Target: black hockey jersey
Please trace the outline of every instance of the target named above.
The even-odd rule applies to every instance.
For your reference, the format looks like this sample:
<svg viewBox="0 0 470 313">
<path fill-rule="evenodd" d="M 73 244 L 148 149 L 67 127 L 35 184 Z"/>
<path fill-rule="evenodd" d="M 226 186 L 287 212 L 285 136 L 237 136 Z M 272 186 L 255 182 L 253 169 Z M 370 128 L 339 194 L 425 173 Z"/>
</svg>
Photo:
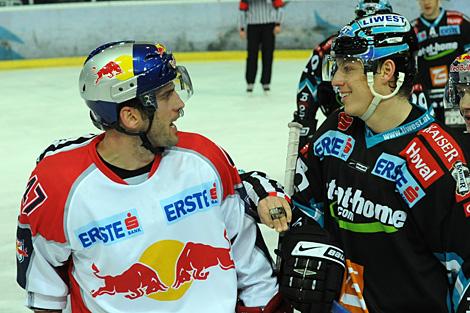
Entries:
<svg viewBox="0 0 470 313">
<path fill-rule="evenodd" d="M 424 89 L 427 93 L 428 103 L 433 105 L 436 113 L 436 118 L 449 126 L 453 126 L 459 128 L 464 128 L 464 122 L 457 111 L 450 111 L 444 115 L 443 101 L 444 89 L 448 79 L 449 66 L 457 56 L 470 49 L 470 20 L 460 12 L 441 9 L 440 15 L 434 21 L 430 21 L 421 16 L 412 22 L 418 41 L 418 70 L 420 82 L 422 82 Z"/>
<path fill-rule="evenodd" d="M 407 120 L 399 127 L 377 134 L 368 129 L 362 120 L 349 116 L 341 110 L 329 116 L 302 152 L 297 161 L 295 184 L 293 225 L 314 220 L 328 230 L 342 246 L 345 253 L 347 269 L 339 302 L 352 313 L 441 312 L 464 312 L 468 307 L 470 263 L 470 203 L 469 172 L 464 150 L 439 122 L 435 122 L 432 114 L 414 106 Z"/>
</svg>

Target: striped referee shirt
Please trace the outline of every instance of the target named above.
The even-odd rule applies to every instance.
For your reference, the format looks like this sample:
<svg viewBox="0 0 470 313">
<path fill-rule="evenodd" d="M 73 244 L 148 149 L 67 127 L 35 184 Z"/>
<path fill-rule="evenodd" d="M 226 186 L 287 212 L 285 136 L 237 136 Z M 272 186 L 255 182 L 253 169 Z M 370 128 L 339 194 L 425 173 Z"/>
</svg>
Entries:
<svg viewBox="0 0 470 313">
<path fill-rule="evenodd" d="M 272 4 L 272 0 L 248 0 L 249 8 L 247 11 L 240 11 L 239 20 L 239 25 L 240 29 L 246 29 L 247 24 L 267 24 L 272 23 L 281 24 L 284 16 L 284 12 L 282 8 L 275 9 Z"/>
</svg>

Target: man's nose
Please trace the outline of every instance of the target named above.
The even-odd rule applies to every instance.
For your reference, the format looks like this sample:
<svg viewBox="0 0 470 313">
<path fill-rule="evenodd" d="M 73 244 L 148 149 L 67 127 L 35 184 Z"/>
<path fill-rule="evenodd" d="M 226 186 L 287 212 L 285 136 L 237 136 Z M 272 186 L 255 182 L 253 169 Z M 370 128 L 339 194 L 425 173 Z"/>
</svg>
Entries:
<svg viewBox="0 0 470 313">
<path fill-rule="evenodd" d="M 343 85 L 344 85 L 344 83 L 342 75 L 341 76 L 340 71 L 336 71 L 331 82 L 333 87 L 339 87 Z"/>
</svg>

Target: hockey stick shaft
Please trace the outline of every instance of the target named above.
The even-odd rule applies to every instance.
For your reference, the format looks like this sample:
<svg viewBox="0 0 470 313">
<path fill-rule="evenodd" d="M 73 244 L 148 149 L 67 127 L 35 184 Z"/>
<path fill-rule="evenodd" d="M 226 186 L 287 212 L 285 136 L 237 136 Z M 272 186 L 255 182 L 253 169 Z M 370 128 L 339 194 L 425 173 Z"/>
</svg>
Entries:
<svg viewBox="0 0 470 313">
<path fill-rule="evenodd" d="M 284 188 L 286 193 L 290 198 L 293 194 L 294 190 L 294 178 L 295 174 L 296 162 L 298 154 L 298 149 L 300 133 L 302 126 L 300 123 L 294 122 L 290 122 L 288 125 L 289 129 L 289 133 L 287 149 L 286 161 L 284 181 Z M 276 267 L 278 274 L 280 271 L 281 263 L 281 259 L 279 254 L 276 259 Z M 284 233 L 280 233 L 279 236 L 277 248 L 279 250 L 281 249 L 281 245 L 283 234 Z"/>
<path fill-rule="evenodd" d="M 284 185 L 286 193 L 290 196 L 292 196 L 294 192 L 294 180 L 298 151 L 300 132 L 302 128 L 302 124 L 295 122 L 291 122 L 288 124 L 289 130 L 289 134 L 287 151 L 285 172 L 284 181 Z"/>
</svg>

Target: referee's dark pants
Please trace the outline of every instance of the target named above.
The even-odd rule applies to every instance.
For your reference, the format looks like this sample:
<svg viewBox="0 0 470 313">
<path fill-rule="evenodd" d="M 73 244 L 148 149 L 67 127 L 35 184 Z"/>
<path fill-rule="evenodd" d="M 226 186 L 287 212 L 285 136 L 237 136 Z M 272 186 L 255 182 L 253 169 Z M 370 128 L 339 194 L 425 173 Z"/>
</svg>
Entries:
<svg viewBox="0 0 470 313">
<path fill-rule="evenodd" d="M 275 24 L 273 22 L 268 24 L 249 24 L 247 27 L 247 50 L 248 54 L 246 66 L 246 74 L 245 76 L 247 84 L 253 84 L 256 78 L 258 59 L 258 53 L 261 46 L 262 60 L 262 67 L 261 84 L 270 84 L 271 79 L 273 56 L 275 45 L 275 36 L 273 32 Z"/>
</svg>

